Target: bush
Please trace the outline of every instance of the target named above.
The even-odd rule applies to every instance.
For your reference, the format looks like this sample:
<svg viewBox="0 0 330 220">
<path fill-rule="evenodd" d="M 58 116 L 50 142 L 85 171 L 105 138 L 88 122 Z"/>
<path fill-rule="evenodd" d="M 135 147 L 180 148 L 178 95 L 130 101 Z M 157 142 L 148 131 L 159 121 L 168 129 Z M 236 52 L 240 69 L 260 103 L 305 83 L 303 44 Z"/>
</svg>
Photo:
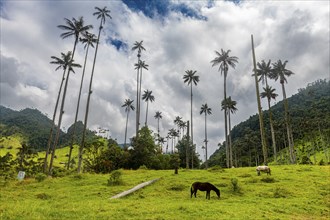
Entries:
<svg viewBox="0 0 330 220">
<path fill-rule="evenodd" d="M 114 170 L 116 171 L 112 171 L 110 175 L 110 177 L 108 181 L 108 185 L 110 186 L 113 185 L 111 186 L 117 185 L 121 185 L 123 182 L 121 176 L 122 176 L 122 172 L 119 170 Z"/>
<path fill-rule="evenodd" d="M 303 156 L 302 157 L 300 163 L 301 164 L 312 164 L 311 160 L 310 159 L 310 158 L 305 155 Z"/>
<path fill-rule="evenodd" d="M 285 198 L 289 196 L 287 195 L 291 195 L 290 194 L 287 190 L 282 188 L 276 187 L 274 191 L 273 196 L 275 198 Z"/>
<path fill-rule="evenodd" d="M 237 178 L 232 178 L 231 180 L 232 188 L 233 192 L 238 193 L 242 192 L 241 191 L 241 189 L 239 185 L 238 186 L 238 182 Z"/>
<path fill-rule="evenodd" d="M 321 159 L 319 163 L 319 165 L 323 166 L 324 164 L 325 166 L 325 163 L 323 159 Z"/>
<path fill-rule="evenodd" d="M 208 171 L 213 172 L 224 172 L 225 171 L 221 166 L 217 165 L 213 166 L 209 168 L 208 167 Z"/>
<path fill-rule="evenodd" d="M 139 170 L 148 170 L 148 169 L 146 165 L 141 165 L 139 168 Z"/>
<path fill-rule="evenodd" d="M 275 179 L 271 177 L 264 177 L 260 180 L 263 182 L 270 183 L 274 183 L 275 181 Z"/>
<path fill-rule="evenodd" d="M 47 175 L 43 173 L 40 173 L 36 174 L 35 179 L 38 181 L 36 182 L 41 182 L 45 180 L 47 177 Z"/>
</svg>

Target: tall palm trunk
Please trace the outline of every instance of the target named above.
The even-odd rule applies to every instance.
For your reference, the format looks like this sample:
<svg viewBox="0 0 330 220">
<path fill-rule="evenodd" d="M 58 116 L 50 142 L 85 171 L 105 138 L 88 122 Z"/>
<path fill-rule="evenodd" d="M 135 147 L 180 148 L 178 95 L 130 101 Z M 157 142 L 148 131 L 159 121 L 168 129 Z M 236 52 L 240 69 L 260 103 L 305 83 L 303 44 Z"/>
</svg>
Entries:
<svg viewBox="0 0 330 220">
<path fill-rule="evenodd" d="M 207 170 L 208 166 L 208 164 L 207 157 L 208 159 L 207 148 L 207 142 L 208 144 L 207 135 L 207 113 L 205 110 L 205 166 Z"/>
<path fill-rule="evenodd" d="M 126 125 L 125 132 L 125 136 L 124 147 L 126 147 L 127 134 L 128 120 L 130 110 L 128 108 L 127 112 Z"/>
<path fill-rule="evenodd" d="M 189 129 L 190 125 L 189 124 L 189 119 L 187 122 L 187 139 L 186 154 L 186 169 L 189 169 L 189 144 L 190 140 L 189 135 Z"/>
<path fill-rule="evenodd" d="M 277 153 L 276 144 L 275 133 L 273 123 L 272 117 L 272 113 L 270 103 L 271 100 L 268 97 L 268 106 L 270 125 L 271 130 L 272 142 L 273 147 L 274 155 L 275 162 L 277 162 Z"/>
<path fill-rule="evenodd" d="M 69 152 L 68 158 L 67 169 L 71 168 L 70 167 L 72 153 L 75 136 L 76 130 L 76 125 L 78 117 L 79 108 L 80 104 L 81 94 L 84 78 L 85 72 L 86 63 L 88 54 L 89 47 L 89 43 L 87 46 L 85 57 L 83 71 L 81 79 L 81 82 L 79 92 L 78 98 L 76 111 L 74 124 L 73 125 L 73 130 L 71 142 Z"/>
<path fill-rule="evenodd" d="M 44 173 L 48 172 L 47 171 L 48 161 L 48 156 L 50 152 L 51 144 L 53 136 L 53 133 L 55 125 L 55 120 L 57 112 L 59 102 L 61 93 L 62 91 L 63 84 L 65 80 L 65 73 L 66 71 L 64 70 L 58 94 L 54 111 L 52 121 L 52 123 L 49 135 L 47 146 L 47 148 L 44 161 Z"/>
<path fill-rule="evenodd" d="M 233 165 L 233 160 L 232 153 L 233 155 L 232 146 L 231 131 L 231 122 L 230 111 L 228 111 L 228 115 L 229 131 L 228 139 L 229 145 L 229 151 L 230 167 L 234 166 Z"/>
<path fill-rule="evenodd" d="M 291 127 L 289 123 L 288 106 L 284 84 L 284 82 L 281 82 L 282 86 L 283 97 L 285 113 L 285 120 L 287 131 L 288 142 L 289 146 L 290 157 L 290 161 L 293 165 L 295 163 L 295 159 L 294 146 L 292 135 Z"/>
<path fill-rule="evenodd" d="M 191 137 L 192 151 L 191 167 L 192 166 L 191 168 L 193 169 L 193 164 L 194 166 L 193 160 L 195 151 L 194 147 L 193 136 L 193 110 L 192 112 L 193 99 L 192 86 L 193 82 L 191 82 Z"/>
<path fill-rule="evenodd" d="M 55 139 L 53 146 L 52 153 L 50 161 L 49 170 L 49 175 L 52 175 L 53 163 L 55 155 L 56 146 L 57 146 L 60 133 L 60 129 L 63 115 L 64 111 L 64 107 L 66 95 L 67 88 L 69 79 L 70 71 L 70 66 L 67 67 L 68 71 L 65 83 L 62 99 L 60 111 L 58 126 L 56 134 Z"/>
<path fill-rule="evenodd" d="M 253 62 L 253 69 L 255 78 L 256 90 L 257 101 L 258 107 L 259 119 L 260 131 L 262 146 L 263 156 L 264 160 L 264 164 L 267 164 L 267 147 L 265 137 L 264 127 L 263 120 L 263 113 L 262 113 L 260 97 L 258 81 L 257 74 L 256 62 L 255 55 L 253 37 L 253 35 L 251 35 L 252 52 Z"/>
<path fill-rule="evenodd" d="M 229 168 L 231 163 L 230 164 L 229 151 L 228 134 L 228 128 L 227 121 L 228 123 L 227 114 L 227 108 L 224 109 L 225 123 L 225 137 L 226 153 L 226 164 L 227 168 Z M 224 70 L 224 100 L 226 100 L 227 99 L 226 94 L 226 84 L 227 70 Z"/>
<path fill-rule="evenodd" d="M 136 117 L 136 138 L 138 137 L 139 125 L 139 118 L 140 114 L 139 109 L 140 100 L 139 97 L 140 99 L 139 92 L 139 68 L 137 68 L 137 102 Z M 138 63 L 140 63 L 140 58 L 141 56 L 138 52 Z"/>
<path fill-rule="evenodd" d="M 90 101 L 90 97 L 92 93 L 92 84 L 94 73 L 95 65 L 98 49 L 99 42 L 101 30 L 102 30 L 102 19 L 99 27 L 99 31 L 97 40 L 93 63 L 91 76 L 90 80 L 89 89 L 87 100 L 85 116 L 84 122 L 84 126 L 82 140 L 79 150 L 78 159 L 78 165 L 77 172 L 79 173 L 81 172 L 82 158 L 85 141 L 86 131 L 87 127 L 87 123 L 89 110 Z"/>
<path fill-rule="evenodd" d="M 69 79 L 70 71 L 71 68 L 70 65 L 67 68 L 67 75 L 64 90 L 62 100 L 60 113 L 59 117 L 57 130 L 53 146 L 52 150 L 52 154 L 49 167 L 49 175 L 52 175 L 53 162 L 55 155 L 56 148 L 57 146 L 60 133 L 61 129 L 60 129 L 64 112 L 64 107 L 66 95 L 66 92 Z M 77 43 L 78 41 L 78 37 L 76 37 L 74 44 L 71 60 L 73 60 L 76 48 Z"/>
<path fill-rule="evenodd" d="M 148 107 L 149 101 L 147 101 L 146 113 L 145 126 L 147 126 L 148 110 Z"/>
<path fill-rule="evenodd" d="M 140 119 L 141 103 L 141 92 L 142 76 L 142 67 L 140 68 L 140 72 L 139 81 L 140 79 L 139 84 L 139 91 L 138 106 L 138 112 L 139 110 L 138 119 L 138 128 L 139 130 L 140 123 Z"/>
</svg>

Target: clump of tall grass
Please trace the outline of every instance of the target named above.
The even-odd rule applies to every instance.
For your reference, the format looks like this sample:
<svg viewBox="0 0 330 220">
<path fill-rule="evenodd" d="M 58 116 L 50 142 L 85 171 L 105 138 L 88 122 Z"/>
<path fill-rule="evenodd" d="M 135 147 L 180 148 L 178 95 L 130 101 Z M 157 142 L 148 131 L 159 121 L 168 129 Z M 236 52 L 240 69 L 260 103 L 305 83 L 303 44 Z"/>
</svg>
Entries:
<svg viewBox="0 0 330 220">
<path fill-rule="evenodd" d="M 232 178 L 231 180 L 231 184 L 232 190 L 234 193 L 241 194 L 242 192 L 241 193 L 241 188 L 238 183 L 238 179 L 236 178 Z"/>
<path fill-rule="evenodd" d="M 110 186 L 119 185 L 123 184 L 122 177 L 122 171 L 120 170 L 115 170 L 110 173 L 110 178 L 108 180 L 108 185 Z"/>
</svg>

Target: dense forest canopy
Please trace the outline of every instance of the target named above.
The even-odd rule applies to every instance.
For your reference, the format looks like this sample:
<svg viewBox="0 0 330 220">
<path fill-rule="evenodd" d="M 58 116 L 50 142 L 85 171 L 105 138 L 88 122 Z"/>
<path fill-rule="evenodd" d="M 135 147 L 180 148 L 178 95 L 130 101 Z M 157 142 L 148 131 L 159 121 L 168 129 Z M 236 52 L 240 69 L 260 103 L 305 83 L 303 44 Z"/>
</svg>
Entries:
<svg viewBox="0 0 330 220">
<path fill-rule="evenodd" d="M 325 148 L 329 148 L 330 144 L 330 82 L 326 80 L 318 80 L 318 81 L 308 84 L 306 88 L 299 89 L 298 93 L 288 99 L 290 120 L 292 124 L 293 135 L 295 140 L 296 151 L 298 151 L 297 147 L 302 144 L 306 145 L 307 143 L 314 142 L 311 145 L 324 145 Z M 234 147 L 235 163 L 236 166 L 249 166 L 262 163 L 262 154 L 259 129 L 259 120 L 258 115 L 252 115 L 249 119 L 238 124 L 232 130 L 232 139 Z M 287 147 L 286 136 L 286 132 L 284 122 L 284 108 L 283 101 L 279 101 L 275 105 L 271 107 L 277 140 L 277 150 L 280 151 Z M 219 149 L 210 157 L 209 162 L 211 166 L 221 163 L 224 166 L 225 154 L 223 144 L 221 144 Z M 273 156 L 271 146 L 271 137 L 269 123 L 268 110 L 263 110 L 263 117 L 265 124 L 268 150 L 269 156 Z M 286 159 L 283 157 L 279 162 L 283 163 Z M 323 143 L 317 144 L 317 141 L 321 141 Z"/>
</svg>

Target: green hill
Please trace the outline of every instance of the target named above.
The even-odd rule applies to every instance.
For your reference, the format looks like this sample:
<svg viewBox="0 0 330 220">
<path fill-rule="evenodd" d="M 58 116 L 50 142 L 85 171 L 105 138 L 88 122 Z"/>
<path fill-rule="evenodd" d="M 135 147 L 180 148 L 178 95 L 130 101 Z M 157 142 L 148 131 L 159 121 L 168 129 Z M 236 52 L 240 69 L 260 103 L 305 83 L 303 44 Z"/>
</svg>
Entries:
<svg viewBox="0 0 330 220">
<path fill-rule="evenodd" d="M 24 141 L 28 143 L 28 145 L 39 151 L 45 151 L 47 147 L 47 144 L 52 124 L 52 120 L 49 119 L 46 115 L 42 114 L 39 110 L 27 108 L 19 111 L 15 111 L 0 105 L 0 137 L 5 138 L 3 137 L 17 136 L 21 137 L 19 141 Z M 73 125 L 69 127 L 67 134 L 60 129 L 60 134 L 59 143 L 60 147 L 68 145 L 71 141 L 72 134 L 73 130 Z M 76 136 L 75 143 L 80 143 L 83 129 L 83 124 L 80 120 L 76 126 Z M 91 138 L 96 134 L 88 130 L 87 133 L 87 138 Z M 54 129 L 54 137 L 55 135 L 56 129 Z"/>
<path fill-rule="evenodd" d="M 310 84 L 305 88 L 299 89 L 298 93 L 288 98 L 290 121 L 291 121 L 297 156 L 301 159 L 305 155 L 310 156 L 314 153 L 328 149 L 330 145 L 330 82 L 325 80 L 320 80 Z M 234 163 L 237 166 L 249 166 L 262 163 L 262 154 L 259 125 L 259 115 L 253 115 L 247 120 L 236 125 L 232 130 L 232 136 Z M 278 152 L 282 152 L 279 159 L 279 163 L 285 163 L 287 159 L 285 154 L 287 145 L 286 140 L 286 129 L 284 121 L 284 106 L 283 101 L 280 101 L 270 108 L 273 115 L 274 127 Z M 224 143 L 210 156 L 209 163 L 211 166 L 220 163 L 225 166 L 225 152 Z M 269 121 L 269 113 L 266 109 L 263 114 L 268 150 L 268 156 L 272 158 L 273 152 Z"/>
</svg>

